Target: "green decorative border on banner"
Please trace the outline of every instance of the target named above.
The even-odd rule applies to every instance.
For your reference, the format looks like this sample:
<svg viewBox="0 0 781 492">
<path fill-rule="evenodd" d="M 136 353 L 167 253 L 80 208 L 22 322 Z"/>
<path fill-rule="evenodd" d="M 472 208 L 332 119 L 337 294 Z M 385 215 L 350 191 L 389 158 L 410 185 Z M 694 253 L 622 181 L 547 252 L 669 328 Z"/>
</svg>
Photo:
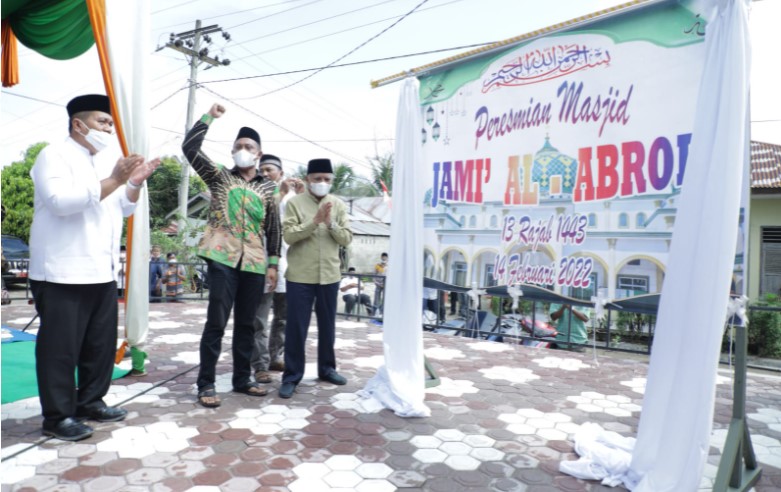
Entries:
<svg viewBox="0 0 781 492">
<path fill-rule="evenodd" d="M 579 29 L 552 34 L 549 37 L 571 36 L 577 34 L 594 34 L 608 37 L 618 44 L 636 41 L 646 41 L 662 47 L 676 48 L 703 42 L 705 31 L 706 21 L 685 7 L 675 3 L 647 8 L 643 10 L 626 13 L 617 17 L 603 20 Z M 481 77 L 489 66 L 510 52 L 528 45 L 537 39 L 533 39 L 524 43 L 513 46 L 493 55 L 466 62 L 430 76 L 420 77 L 420 105 L 426 105 L 444 101 L 456 94 L 461 87 Z"/>
</svg>

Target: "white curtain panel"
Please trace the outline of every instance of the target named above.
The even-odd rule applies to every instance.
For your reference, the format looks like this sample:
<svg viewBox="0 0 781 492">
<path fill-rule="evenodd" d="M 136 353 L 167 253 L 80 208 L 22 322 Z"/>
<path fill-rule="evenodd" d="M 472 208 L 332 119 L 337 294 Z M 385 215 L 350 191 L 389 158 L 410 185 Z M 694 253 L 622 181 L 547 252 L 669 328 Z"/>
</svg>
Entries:
<svg viewBox="0 0 781 492">
<path fill-rule="evenodd" d="M 715 383 L 730 290 L 738 231 L 740 201 L 747 163 L 749 70 L 750 50 L 747 18 L 748 0 L 712 0 L 704 3 L 707 25 L 704 68 L 697 102 L 691 149 L 681 193 L 661 300 L 637 439 L 633 448 L 630 440 L 617 447 L 615 434 L 587 425 L 575 437 L 575 447 L 581 459 L 575 462 L 561 462 L 561 471 L 583 478 L 600 479 L 607 485 L 623 484 L 635 492 L 685 492 L 697 490 L 708 455 L 715 396 Z"/>
<path fill-rule="evenodd" d="M 393 184 L 393 214 L 391 226 L 389 271 L 386 281 L 383 332 L 385 363 L 367 384 L 362 394 L 373 397 L 401 417 L 421 417 L 430 415 L 430 409 L 424 404 L 425 392 L 425 374 L 422 332 L 423 232 L 423 202 L 424 190 L 419 171 L 422 166 L 422 155 L 420 131 L 422 124 L 417 85 L 415 78 L 407 78 L 402 87 L 398 109 Z"/>
<path fill-rule="evenodd" d="M 716 10 L 706 30 L 705 62 L 696 110 L 691 151 L 680 198 L 665 281 L 662 294 L 645 395 L 630 471 L 637 484 L 632 490 L 654 492 L 697 490 L 708 454 L 714 407 L 716 377 L 727 308 L 737 240 L 740 201 L 748 141 L 748 106 L 750 50 L 748 26 L 748 0 L 717 0 L 710 3 Z"/>
<path fill-rule="evenodd" d="M 119 111 L 119 118 L 123 127 L 129 152 L 148 156 L 149 145 L 148 56 L 152 49 L 150 45 L 150 25 L 149 0 L 130 1 L 122 0 L 106 0 L 106 34 L 110 68 L 115 96 Z M 148 193 L 144 184 L 134 214 L 133 236 L 127 240 L 132 242 L 131 270 L 127 273 L 129 281 L 126 309 L 126 334 L 129 345 L 141 348 L 145 342 L 148 330 L 149 292 L 149 248 L 150 242 Z"/>
</svg>

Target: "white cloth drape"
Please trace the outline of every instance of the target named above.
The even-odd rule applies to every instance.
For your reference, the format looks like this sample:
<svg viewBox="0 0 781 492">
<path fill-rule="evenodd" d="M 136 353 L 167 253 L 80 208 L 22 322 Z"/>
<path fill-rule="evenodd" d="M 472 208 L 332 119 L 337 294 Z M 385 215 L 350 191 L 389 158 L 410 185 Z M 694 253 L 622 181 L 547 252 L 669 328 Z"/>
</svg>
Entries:
<svg viewBox="0 0 781 492">
<path fill-rule="evenodd" d="M 749 0 L 717 0 L 715 18 L 707 25 L 705 61 L 696 112 L 691 150 L 681 194 L 657 323 L 660 328 L 655 337 L 637 439 L 630 470 L 639 481 L 633 490 L 655 492 L 697 490 L 708 454 L 715 395 L 715 383 L 735 256 L 741 191 L 746 160 L 750 52 L 747 13 Z"/>
<path fill-rule="evenodd" d="M 397 120 L 395 156 L 393 182 L 393 216 L 391 225 L 389 273 L 386 279 L 383 332 L 385 363 L 364 388 L 364 395 L 370 395 L 400 416 L 408 417 L 430 416 L 430 411 L 424 403 L 425 393 L 425 374 L 422 335 L 423 249 L 423 183 L 419 171 L 422 165 L 422 155 L 420 131 L 422 127 L 420 106 L 416 81 L 409 77 L 404 83 L 400 97 Z"/>
<path fill-rule="evenodd" d="M 637 437 L 629 469 L 622 477 L 626 487 L 636 492 L 684 492 L 697 490 L 708 454 L 715 395 L 715 382 L 735 255 L 741 191 L 746 160 L 750 48 L 747 25 L 748 0 L 714 0 L 708 3 L 705 60 L 696 111 L 691 149 L 681 193 L 660 305 L 647 383 Z M 591 437 L 598 442 L 605 435 L 591 430 Z M 592 472 L 600 467 L 581 467 L 580 471 Z M 625 463 L 613 456 L 603 461 Z M 614 477 L 614 471 L 606 468 L 607 477 Z M 612 449 L 611 453 L 628 453 L 624 450 Z"/>
<path fill-rule="evenodd" d="M 149 0 L 142 0 L 129 2 L 124 0 L 106 0 L 106 35 L 113 88 L 119 111 L 119 115 L 125 135 L 128 152 L 148 156 L 149 141 L 148 136 L 149 107 L 148 100 L 148 55 L 152 50 L 149 42 L 150 30 Z M 131 270 L 127 272 L 129 283 L 126 308 L 126 336 L 130 346 L 141 347 L 146 340 L 148 329 L 149 291 L 149 208 L 147 188 L 144 184 L 133 216 L 134 224 L 132 236 L 127 239 L 132 245 Z"/>
</svg>

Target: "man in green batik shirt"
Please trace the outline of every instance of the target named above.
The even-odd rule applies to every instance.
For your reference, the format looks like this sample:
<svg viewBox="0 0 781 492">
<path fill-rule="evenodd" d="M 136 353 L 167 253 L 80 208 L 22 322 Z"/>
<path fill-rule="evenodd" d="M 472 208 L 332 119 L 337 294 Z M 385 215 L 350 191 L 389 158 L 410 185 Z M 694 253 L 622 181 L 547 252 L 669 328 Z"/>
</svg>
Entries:
<svg viewBox="0 0 781 492">
<path fill-rule="evenodd" d="M 281 229 L 275 195 L 277 188 L 274 182 L 266 179 L 258 172 L 257 163 L 262 154 L 259 134 L 251 128 L 242 126 L 233 145 L 232 154 L 235 166 L 231 169 L 213 163 L 200 148 L 211 123 L 225 113 L 225 107 L 215 103 L 208 113 L 201 118 L 186 135 L 182 148 L 191 165 L 208 186 L 211 196 L 211 201 L 206 230 L 199 246 L 198 255 L 207 261 L 210 287 L 207 317 L 200 345 L 200 369 L 197 381 L 199 402 L 205 407 L 217 407 L 221 403 L 215 391 L 216 364 L 221 350 L 221 342 L 232 308 L 234 309 L 233 360 L 233 390 L 252 396 L 263 396 L 268 392 L 250 379 L 251 370 L 250 363 L 254 341 L 254 319 L 267 279 L 272 291 L 276 284 L 277 267 L 281 246 Z"/>
</svg>

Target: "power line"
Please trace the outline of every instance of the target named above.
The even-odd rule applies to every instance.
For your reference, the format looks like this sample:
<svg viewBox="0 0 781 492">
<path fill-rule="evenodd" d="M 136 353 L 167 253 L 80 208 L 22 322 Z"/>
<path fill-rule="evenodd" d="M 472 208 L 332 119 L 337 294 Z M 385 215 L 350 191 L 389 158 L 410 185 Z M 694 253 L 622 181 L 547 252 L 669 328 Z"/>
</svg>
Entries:
<svg viewBox="0 0 781 492">
<path fill-rule="evenodd" d="M 303 44 L 340 34 L 365 27 L 381 23 L 390 20 L 398 18 L 400 16 L 393 16 L 342 30 L 308 39 L 273 48 L 255 53 L 256 55 L 260 55 Z M 464 0 L 451 0 L 451 1 L 419 10 L 414 13 L 419 13 L 453 4 Z M 234 61 L 240 61 L 245 58 L 240 58 Z"/>
<path fill-rule="evenodd" d="M 176 8 L 193 3 L 193 0 L 189 0 L 184 2 L 183 2 L 170 7 L 167 7 L 150 13 L 153 15 L 158 13 Z"/>
<path fill-rule="evenodd" d="M 288 0 L 277 3 L 254 8 L 241 10 L 225 14 L 222 14 L 207 18 L 210 20 L 219 18 L 223 17 L 235 15 L 242 13 L 253 11 L 295 2 L 300 0 Z M 188 24 L 192 24 L 193 20 L 157 28 L 154 30 L 164 30 L 183 25 Z"/>
<path fill-rule="evenodd" d="M 180 92 L 185 89 L 189 89 L 192 84 L 188 84 L 178 89 L 150 108 L 150 110 L 154 110 L 155 109 L 162 104 L 172 98 L 172 97 Z"/>
<path fill-rule="evenodd" d="M 318 140 L 307 140 L 303 139 L 289 140 L 272 140 L 263 138 L 263 143 L 292 143 L 309 142 L 332 143 L 366 142 L 379 141 L 394 141 L 394 138 L 382 138 L 360 139 L 340 139 Z M 154 126 L 150 128 L 157 130 L 175 134 L 182 137 L 185 135 L 180 131 L 178 131 L 160 127 Z M 221 143 L 232 144 L 234 140 L 223 140 L 205 139 L 205 140 L 216 143 Z"/>
<path fill-rule="evenodd" d="M 329 20 L 360 11 L 372 8 L 387 3 L 394 1 L 395 0 L 384 0 L 379 3 L 363 7 L 324 18 L 313 21 L 286 29 L 270 33 L 248 40 L 242 42 L 237 44 L 244 44 L 280 34 L 285 33 Z"/>
<path fill-rule="evenodd" d="M 319 2 L 323 0 L 314 0 L 310 2 L 302 5 L 293 7 L 289 9 L 277 12 L 264 17 L 262 17 L 248 21 L 226 28 L 226 29 L 231 30 L 235 28 L 269 18 L 277 15 L 282 14 L 301 8 L 302 8 Z"/>
<path fill-rule="evenodd" d="M 231 99 L 226 97 L 207 87 L 203 87 L 203 89 L 219 97 L 224 100 L 229 102 L 262 120 L 306 142 L 352 162 L 356 164 L 370 169 L 370 166 L 355 159 L 335 151 L 321 144 L 311 140 L 301 135 L 278 124 L 240 104 Z"/>
<path fill-rule="evenodd" d="M 338 68 L 371 63 L 386 61 L 404 58 L 438 53 L 455 50 L 459 50 L 484 46 L 495 42 L 487 42 L 468 45 L 432 50 L 421 52 L 393 56 L 334 65 L 328 65 L 321 67 L 302 69 L 259 75 L 207 81 L 199 82 L 203 84 L 218 83 L 276 76 L 300 73 L 309 71 L 322 70 L 333 68 Z"/>
<path fill-rule="evenodd" d="M 2 93 L 8 95 L 17 97 L 43 103 L 57 106 L 64 107 L 65 105 L 60 103 L 56 103 L 51 101 L 44 100 L 16 93 L 10 92 L 3 90 Z"/>
<path fill-rule="evenodd" d="M 284 90 L 300 83 L 316 75 L 332 65 L 337 63 L 355 52 L 364 46 L 377 38 L 401 22 L 423 5 L 429 1 L 427 0 L 422 0 L 421 2 L 411 9 L 411 10 L 381 31 L 354 48 L 325 67 L 319 69 L 297 81 L 292 83 L 256 96 L 252 96 L 244 99 L 256 99 L 262 97 Z"/>
</svg>

